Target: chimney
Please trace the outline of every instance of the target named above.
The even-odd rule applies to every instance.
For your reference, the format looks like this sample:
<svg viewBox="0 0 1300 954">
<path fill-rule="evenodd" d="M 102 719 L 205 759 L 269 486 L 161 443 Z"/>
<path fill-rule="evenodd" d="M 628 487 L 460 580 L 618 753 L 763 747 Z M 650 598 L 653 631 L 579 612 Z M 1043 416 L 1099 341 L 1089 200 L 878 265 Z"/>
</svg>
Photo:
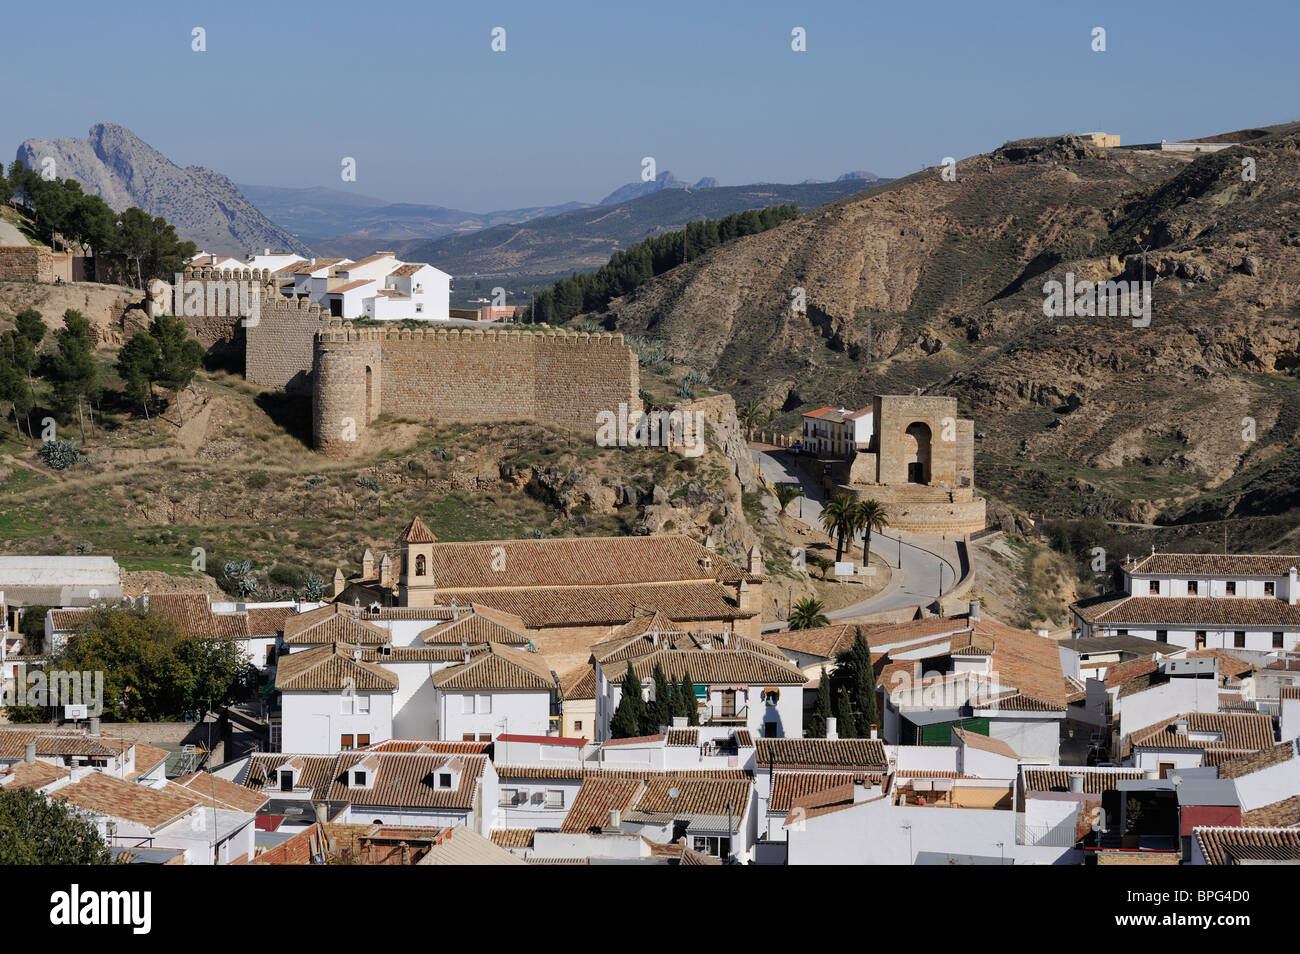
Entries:
<svg viewBox="0 0 1300 954">
<path fill-rule="evenodd" d="M 1188 735 L 1188 722 L 1184 719 L 1179 719 L 1174 722 L 1174 730 L 1177 735 L 1184 736 Z"/>
<path fill-rule="evenodd" d="M 26 742 L 24 749 L 24 762 L 27 764 L 34 764 L 36 760 L 36 751 L 37 749 L 35 741 Z"/>
<path fill-rule="evenodd" d="M 375 566 L 373 552 L 367 547 L 362 556 L 362 579 L 369 580 L 374 577 Z"/>
<path fill-rule="evenodd" d="M 1292 566 L 1289 570 L 1288 603 L 1295 606 L 1297 602 L 1297 567 Z"/>
<path fill-rule="evenodd" d="M 92 736 L 97 736 L 100 732 L 100 721 L 99 717 L 92 717 L 89 721 L 89 731 Z"/>
<path fill-rule="evenodd" d="M 869 738 L 872 740 L 878 740 L 878 728 L 877 724 L 870 724 L 870 731 Z"/>
<path fill-rule="evenodd" d="M 1072 793 L 1084 793 L 1084 777 L 1082 773 L 1071 773 L 1069 776 L 1069 791 Z"/>
<path fill-rule="evenodd" d="M 621 830 L 621 811 L 618 809 L 610 809 L 608 813 L 608 828 L 617 831 Z"/>
<path fill-rule="evenodd" d="M 393 582 L 393 566 L 392 559 L 386 552 L 381 559 L 379 565 L 379 574 L 381 587 L 391 587 Z"/>
<path fill-rule="evenodd" d="M 333 591 L 332 595 L 336 598 L 340 596 L 346 587 L 346 580 L 340 568 L 336 567 L 333 579 Z"/>
<path fill-rule="evenodd" d="M 837 717 L 828 717 L 826 721 L 826 739 L 831 740 L 838 740 Z"/>
<path fill-rule="evenodd" d="M 737 597 L 738 607 L 742 610 L 746 610 L 750 609 L 750 587 L 747 581 L 743 580 L 738 585 Z"/>
<path fill-rule="evenodd" d="M 969 601 L 968 613 L 969 619 L 972 623 L 978 621 L 982 618 L 981 613 L 981 606 L 980 601 L 976 600 Z"/>
<path fill-rule="evenodd" d="M 756 544 L 751 546 L 748 552 L 748 572 L 755 575 L 763 573 L 763 565 L 761 552 Z"/>
</svg>

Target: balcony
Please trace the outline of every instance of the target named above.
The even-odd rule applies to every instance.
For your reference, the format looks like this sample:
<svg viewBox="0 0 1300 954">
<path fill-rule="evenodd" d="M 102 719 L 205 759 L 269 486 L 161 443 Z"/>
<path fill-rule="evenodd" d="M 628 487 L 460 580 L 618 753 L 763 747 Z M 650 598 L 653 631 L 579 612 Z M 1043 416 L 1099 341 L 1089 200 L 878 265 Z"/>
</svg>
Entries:
<svg viewBox="0 0 1300 954">
<path fill-rule="evenodd" d="M 748 706 L 706 705 L 700 707 L 699 713 L 701 722 L 706 723 L 746 723 L 748 719 Z"/>
</svg>

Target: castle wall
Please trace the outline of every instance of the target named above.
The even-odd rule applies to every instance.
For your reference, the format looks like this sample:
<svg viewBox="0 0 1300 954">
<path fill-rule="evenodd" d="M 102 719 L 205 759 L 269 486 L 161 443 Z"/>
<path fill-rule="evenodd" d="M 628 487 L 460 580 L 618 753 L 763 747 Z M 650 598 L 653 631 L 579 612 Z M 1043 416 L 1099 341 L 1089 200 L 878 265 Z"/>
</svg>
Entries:
<svg viewBox="0 0 1300 954">
<path fill-rule="evenodd" d="M 961 487 L 974 487 L 974 423 L 972 419 L 957 419 L 957 426 L 957 477 L 956 486 Z"/>
<path fill-rule="evenodd" d="M 0 281 L 29 281 L 51 283 L 54 277 L 52 251 L 47 246 L 0 246 Z"/>
<path fill-rule="evenodd" d="M 311 390 L 309 371 L 313 366 L 315 334 L 329 326 L 329 311 L 315 303 L 287 298 L 273 290 L 262 301 L 258 323 L 246 328 L 245 375 L 250 384 L 305 393 Z"/>
<path fill-rule="evenodd" d="M 599 411 L 617 412 L 620 403 L 640 407 L 637 360 L 620 335 L 597 335 L 497 330 L 354 328 L 335 319 L 315 337 L 313 364 L 314 428 L 318 448 L 329 456 L 344 457 L 356 452 L 367 423 L 379 414 L 419 421 L 495 422 L 529 420 L 551 423 L 594 435 Z M 367 367 L 369 371 L 370 402 L 366 398 Z M 356 430 L 348 431 L 348 418 Z"/>
</svg>

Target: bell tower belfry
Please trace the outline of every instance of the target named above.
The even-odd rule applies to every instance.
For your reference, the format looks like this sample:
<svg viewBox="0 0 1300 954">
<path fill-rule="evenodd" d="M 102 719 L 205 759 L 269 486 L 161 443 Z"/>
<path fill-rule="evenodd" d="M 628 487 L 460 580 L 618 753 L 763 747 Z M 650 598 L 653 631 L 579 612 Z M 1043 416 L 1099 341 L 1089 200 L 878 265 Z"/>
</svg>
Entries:
<svg viewBox="0 0 1300 954">
<path fill-rule="evenodd" d="M 433 574 L 432 545 L 436 542 L 436 538 L 419 517 L 415 515 L 396 540 L 401 549 L 400 575 L 398 579 L 399 605 L 417 607 L 436 605 L 435 579 Z"/>
</svg>

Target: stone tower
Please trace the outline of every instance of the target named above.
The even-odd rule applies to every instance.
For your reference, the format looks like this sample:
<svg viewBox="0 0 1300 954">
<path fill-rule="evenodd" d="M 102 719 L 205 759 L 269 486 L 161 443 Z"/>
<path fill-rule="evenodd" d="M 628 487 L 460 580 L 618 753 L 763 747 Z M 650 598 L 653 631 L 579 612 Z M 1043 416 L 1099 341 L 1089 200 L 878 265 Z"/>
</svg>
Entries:
<svg viewBox="0 0 1300 954">
<path fill-rule="evenodd" d="M 398 537 L 396 541 L 401 548 L 401 557 L 399 583 L 399 605 L 419 607 L 436 605 L 435 579 L 433 574 L 432 547 L 437 539 L 417 515 L 410 522 Z"/>
</svg>

